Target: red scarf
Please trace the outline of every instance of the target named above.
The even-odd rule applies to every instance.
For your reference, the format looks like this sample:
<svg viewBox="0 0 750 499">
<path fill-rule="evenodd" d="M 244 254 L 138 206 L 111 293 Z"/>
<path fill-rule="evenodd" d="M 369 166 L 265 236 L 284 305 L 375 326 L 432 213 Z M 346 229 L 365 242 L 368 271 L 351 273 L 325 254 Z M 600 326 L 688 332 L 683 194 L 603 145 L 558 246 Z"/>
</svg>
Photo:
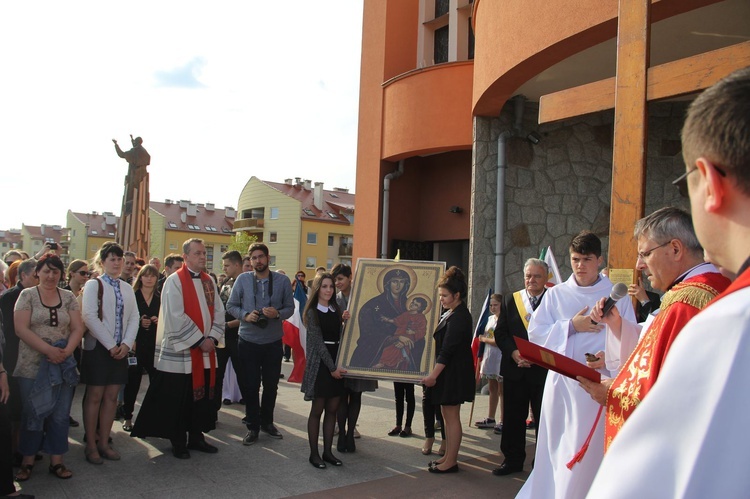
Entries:
<svg viewBox="0 0 750 499">
<path fill-rule="evenodd" d="M 204 325 L 199 299 L 192 281 L 192 276 L 188 270 L 187 265 L 183 265 L 177 272 L 182 285 L 184 309 L 186 314 L 198 327 L 205 336 Z M 205 380 L 203 360 L 203 351 L 198 346 L 190 349 L 192 368 L 193 399 L 197 401 L 205 397 Z M 214 287 L 210 276 L 204 272 L 200 272 L 200 278 L 212 323 L 214 319 L 214 303 L 215 297 Z M 209 353 L 210 369 L 209 399 L 213 399 L 216 381 L 216 355 L 215 350 Z"/>
</svg>

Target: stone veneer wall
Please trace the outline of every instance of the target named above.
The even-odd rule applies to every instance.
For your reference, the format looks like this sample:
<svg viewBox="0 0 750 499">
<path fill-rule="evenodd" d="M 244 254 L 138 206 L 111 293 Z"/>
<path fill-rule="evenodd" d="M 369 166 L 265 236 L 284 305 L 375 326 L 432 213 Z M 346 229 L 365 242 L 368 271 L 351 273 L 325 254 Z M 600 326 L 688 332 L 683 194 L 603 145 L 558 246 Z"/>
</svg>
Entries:
<svg viewBox="0 0 750 499">
<path fill-rule="evenodd" d="M 554 252 L 564 280 L 571 274 L 567 253 L 568 245 L 573 236 L 583 229 L 590 229 L 602 238 L 605 263 L 607 256 L 610 212 L 613 121 L 613 110 L 555 123 L 537 126 L 538 104 L 526 103 L 523 121 L 523 136 L 534 130 L 543 138 L 536 146 L 522 138 L 510 138 L 507 144 L 508 168 L 506 174 L 506 217 L 504 250 L 505 260 L 503 294 L 523 287 L 523 263 L 529 258 L 539 256 L 541 249 L 549 245 Z M 478 314 L 487 289 L 494 284 L 497 152 L 497 139 L 500 133 L 511 128 L 514 121 L 513 106 L 509 101 L 499 118 L 476 117 L 474 121 L 470 255 L 470 301 L 472 312 Z M 646 215 L 663 206 L 677 206 L 690 210 L 687 198 L 681 198 L 670 182 L 684 171 L 679 136 L 687 103 L 651 103 L 649 111 L 648 158 L 646 196 Z"/>
</svg>

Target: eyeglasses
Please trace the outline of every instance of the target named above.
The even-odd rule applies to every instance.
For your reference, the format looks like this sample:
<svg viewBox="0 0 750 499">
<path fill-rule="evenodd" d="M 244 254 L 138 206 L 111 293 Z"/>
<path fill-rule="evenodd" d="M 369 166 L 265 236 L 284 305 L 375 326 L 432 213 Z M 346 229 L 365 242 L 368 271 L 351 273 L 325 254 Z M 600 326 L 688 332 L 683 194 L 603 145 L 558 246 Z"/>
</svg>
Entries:
<svg viewBox="0 0 750 499">
<path fill-rule="evenodd" d="M 638 253 L 638 257 L 641 261 L 645 261 L 647 259 L 651 256 L 652 252 L 667 245 L 671 243 L 672 240 L 670 240 L 665 243 L 652 248 L 646 251 Z"/>
<path fill-rule="evenodd" d="M 687 181 L 687 177 L 699 168 L 696 167 L 692 169 L 685 172 L 674 180 L 673 179 L 672 184 L 676 187 L 682 197 L 688 197 Z M 713 165 L 714 169 L 723 177 L 726 177 L 726 172 L 718 166 Z"/>
<path fill-rule="evenodd" d="M 85 271 L 78 271 L 77 274 L 83 277 L 89 277 L 91 276 L 91 272 Z"/>
</svg>

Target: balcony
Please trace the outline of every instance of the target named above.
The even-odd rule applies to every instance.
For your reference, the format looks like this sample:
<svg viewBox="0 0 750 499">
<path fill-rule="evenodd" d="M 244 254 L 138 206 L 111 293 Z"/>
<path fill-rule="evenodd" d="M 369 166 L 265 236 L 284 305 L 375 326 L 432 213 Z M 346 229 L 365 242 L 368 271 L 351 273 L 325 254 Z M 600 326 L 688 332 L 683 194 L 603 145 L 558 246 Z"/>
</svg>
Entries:
<svg viewBox="0 0 750 499">
<path fill-rule="evenodd" d="M 339 247 L 339 257 L 351 257 L 353 254 L 353 244 L 349 243 L 347 244 L 340 244 Z"/>
<path fill-rule="evenodd" d="M 264 227 L 264 218 L 247 218 L 245 219 L 238 219 L 234 221 L 233 226 L 234 231 L 242 231 L 253 232 L 262 231 Z"/>
</svg>

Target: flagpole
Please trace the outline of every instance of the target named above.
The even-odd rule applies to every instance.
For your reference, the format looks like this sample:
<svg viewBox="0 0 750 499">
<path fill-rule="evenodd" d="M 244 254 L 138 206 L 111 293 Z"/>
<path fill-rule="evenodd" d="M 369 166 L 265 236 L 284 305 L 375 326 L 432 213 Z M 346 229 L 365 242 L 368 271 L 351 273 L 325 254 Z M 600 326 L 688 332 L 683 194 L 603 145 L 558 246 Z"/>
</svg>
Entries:
<svg viewBox="0 0 750 499">
<path fill-rule="evenodd" d="M 476 390 L 477 385 L 479 381 L 480 373 L 481 362 L 479 360 L 476 364 L 475 375 L 475 385 L 474 389 Z M 476 392 L 472 402 L 469 419 L 468 426 L 471 427 L 471 423 L 473 419 L 473 415 L 475 404 L 476 397 Z"/>
</svg>

